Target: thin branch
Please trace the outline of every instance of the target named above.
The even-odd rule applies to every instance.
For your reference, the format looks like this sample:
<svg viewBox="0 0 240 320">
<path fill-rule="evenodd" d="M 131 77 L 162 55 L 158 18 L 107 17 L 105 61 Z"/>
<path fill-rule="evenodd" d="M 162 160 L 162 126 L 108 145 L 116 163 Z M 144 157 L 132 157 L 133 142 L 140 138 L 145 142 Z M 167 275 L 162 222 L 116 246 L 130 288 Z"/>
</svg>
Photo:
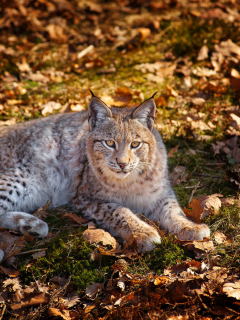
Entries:
<svg viewBox="0 0 240 320">
<path fill-rule="evenodd" d="M 20 252 L 15 255 L 22 255 L 26 254 L 40 251 L 49 249 L 47 248 L 43 248 L 39 249 L 35 249 L 23 252 Z"/>
<path fill-rule="evenodd" d="M 201 176 L 214 178 L 219 179 L 226 179 L 224 177 L 218 176 L 214 176 L 206 174 L 204 174 L 194 173 L 193 175 Z"/>
</svg>

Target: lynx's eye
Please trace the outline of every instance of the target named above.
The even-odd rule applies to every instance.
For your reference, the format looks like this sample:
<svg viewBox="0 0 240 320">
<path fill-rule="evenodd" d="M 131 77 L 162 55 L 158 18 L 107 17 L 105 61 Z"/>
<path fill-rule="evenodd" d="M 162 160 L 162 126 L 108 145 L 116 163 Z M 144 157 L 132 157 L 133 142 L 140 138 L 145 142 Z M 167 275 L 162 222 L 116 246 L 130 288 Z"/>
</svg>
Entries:
<svg viewBox="0 0 240 320">
<path fill-rule="evenodd" d="M 131 148 L 136 148 L 140 147 L 141 143 L 142 142 L 137 141 L 133 141 L 131 144 Z"/>
<path fill-rule="evenodd" d="M 107 140 L 104 142 L 108 145 L 107 146 L 114 148 L 115 146 L 115 142 L 112 140 Z"/>
</svg>

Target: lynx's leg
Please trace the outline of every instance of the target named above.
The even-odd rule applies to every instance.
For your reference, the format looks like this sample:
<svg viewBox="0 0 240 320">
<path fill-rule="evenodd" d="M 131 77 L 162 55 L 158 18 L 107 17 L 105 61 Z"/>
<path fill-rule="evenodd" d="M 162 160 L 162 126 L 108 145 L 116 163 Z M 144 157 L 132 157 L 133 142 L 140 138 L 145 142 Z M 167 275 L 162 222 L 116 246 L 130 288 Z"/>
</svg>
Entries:
<svg viewBox="0 0 240 320">
<path fill-rule="evenodd" d="M 150 226 L 146 223 L 137 217 L 130 209 L 122 207 L 114 203 L 95 203 L 85 200 L 80 204 L 76 204 L 76 209 L 81 209 L 86 217 L 90 219 L 95 219 L 98 224 L 104 228 L 108 229 L 111 234 L 115 236 L 119 236 L 126 241 L 128 241 L 131 234 L 134 236 L 137 241 L 140 251 L 143 252 L 152 250 L 155 246 L 153 242 L 160 243 L 161 241 L 160 237 L 156 229 Z"/>
<path fill-rule="evenodd" d="M 48 232 L 48 226 L 45 222 L 30 214 L 22 212 L 7 212 L 5 213 L 0 215 L 0 227 L 11 229 L 15 231 L 19 231 L 24 234 L 27 233 L 33 236 L 34 237 L 44 238 L 47 236 Z"/>
<path fill-rule="evenodd" d="M 173 234 L 177 234 L 178 238 L 181 240 L 201 240 L 205 237 L 210 237 L 210 231 L 207 225 L 203 224 L 197 224 L 188 219 L 183 212 L 175 198 L 165 197 L 167 198 L 159 200 L 158 206 L 154 211 L 148 218 L 155 220 L 159 220 L 162 228 L 166 231 Z"/>
<path fill-rule="evenodd" d="M 33 236 L 33 237 L 37 237 L 44 238 L 48 233 L 48 225 L 43 221 L 37 218 L 30 214 L 22 212 L 7 212 L 5 213 L 1 213 L 0 216 L 0 227 L 11 229 L 15 231 L 19 231 L 24 234 L 27 233 Z M 0 252 L 0 264 L 4 257 L 4 253 L 1 249 Z"/>
</svg>

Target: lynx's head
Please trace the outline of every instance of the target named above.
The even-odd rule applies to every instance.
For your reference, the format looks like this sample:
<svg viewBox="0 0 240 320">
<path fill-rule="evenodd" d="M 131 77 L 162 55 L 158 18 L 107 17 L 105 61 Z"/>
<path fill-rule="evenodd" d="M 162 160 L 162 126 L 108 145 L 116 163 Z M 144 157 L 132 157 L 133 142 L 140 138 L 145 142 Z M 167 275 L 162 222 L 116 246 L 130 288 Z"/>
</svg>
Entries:
<svg viewBox="0 0 240 320">
<path fill-rule="evenodd" d="M 153 97 L 147 100 L 135 109 L 123 108 L 110 108 L 98 98 L 93 95 L 89 105 L 89 132 L 87 144 L 87 151 L 91 166 L 98 178 L 107 181 L 121 180 L 123 181 L 136 180 L 147 171 L 152 170 L 156 155 L 156 142 L 152 132 L 156 108 Z"/>
</svg>

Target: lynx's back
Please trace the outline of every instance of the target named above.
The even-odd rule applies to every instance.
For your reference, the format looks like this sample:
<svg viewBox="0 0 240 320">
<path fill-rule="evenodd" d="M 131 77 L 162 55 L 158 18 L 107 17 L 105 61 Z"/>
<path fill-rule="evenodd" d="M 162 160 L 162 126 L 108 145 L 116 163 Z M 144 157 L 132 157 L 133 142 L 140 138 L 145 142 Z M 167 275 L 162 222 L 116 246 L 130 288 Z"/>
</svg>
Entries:
<svg viewBox="0 0 240 320">
<path fill-rule="evenodd" d="M 75 160 L 80 162 L 81 151 L 79 150 L 81 139 L 87 131 L 87 112 L 72 114 L 60 114 L 19 124 L 12 126 L 0 129 L 0 139 L 1 143 L 0 150 L 0 177 L 1 189 L 3 193 L 0 197 L 6 202 L 5 207 L 8 203 L 17 210 L 32 211 L 43 205 L 48 201 L 52 201 L 54 205 L 61 205 L 69 202 L 69 192 L 72 181 L 72 172 L 71 163 Z M 74 147 L 78 150 L 76 155 Z M 24 193 L 24 199 L 21 197 Z M 78 155 L 78 160 L 75 159 Z M 4 194 L 4 187 L 6 190 Z"/>
</svg>

